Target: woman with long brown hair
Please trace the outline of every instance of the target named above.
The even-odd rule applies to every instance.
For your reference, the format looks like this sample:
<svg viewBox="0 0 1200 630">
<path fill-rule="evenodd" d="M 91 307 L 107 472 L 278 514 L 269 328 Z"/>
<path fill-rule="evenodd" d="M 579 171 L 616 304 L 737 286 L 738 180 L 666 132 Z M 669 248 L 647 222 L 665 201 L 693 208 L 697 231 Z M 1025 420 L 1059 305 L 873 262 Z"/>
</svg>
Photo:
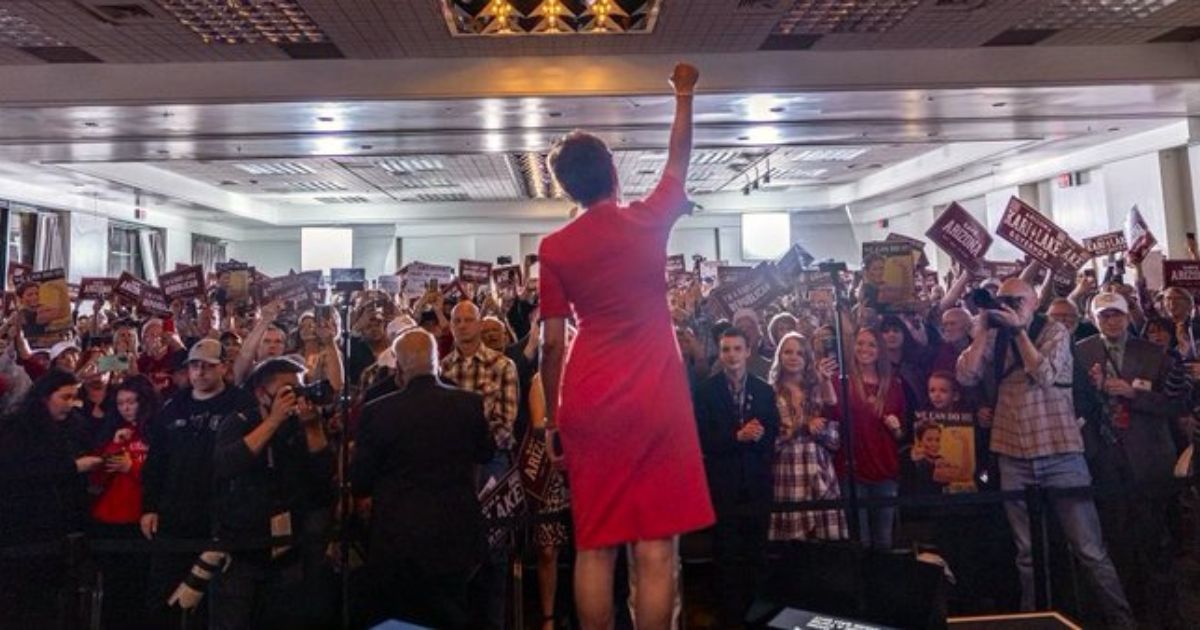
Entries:
<svg viewBox="0 0 1200 630">
<path fill-rule="evenodd" d="M 774 470 L 774 499 L 777 503 L 840 499 L 840 493 L 834 461 L 841 442 L 838 423 L 828 419 L 824 409 L 837 403 L 837 394 L 832 380 L 837 368 L 835 359 L 828 357 L 818 363 L 808 340 L 797 332 L 784 334 L 779 341 L 770 373 L 770 382 L 775 391 L 781 422 L 780 431 L 776 443 Z M 847 537 L 845 518 L 841 509 L 772 513 L 769 538 L 773 541 L 839 540 Z"/>
<path fill-rule="evenodd" d="M 853 352 L 848 368 L 850 378 L 849 423 L 854 459 L 853 481 L 857 484 L 859 498 L 897 497 L 899 468 L 898 447 L 903 435 L 901 419 L 906 413 L 903 386 L 894 374 L 880 333 L 874 328 L 861 328 L 854 336 Z M 859 532 L 862 545 L 881 550 L 891 549 L 896 510 L 893 506 L 859 510 Z M 839 477 L 845 484 L 852 479 L 842 450 L 838 457 Z"/>
</svg>

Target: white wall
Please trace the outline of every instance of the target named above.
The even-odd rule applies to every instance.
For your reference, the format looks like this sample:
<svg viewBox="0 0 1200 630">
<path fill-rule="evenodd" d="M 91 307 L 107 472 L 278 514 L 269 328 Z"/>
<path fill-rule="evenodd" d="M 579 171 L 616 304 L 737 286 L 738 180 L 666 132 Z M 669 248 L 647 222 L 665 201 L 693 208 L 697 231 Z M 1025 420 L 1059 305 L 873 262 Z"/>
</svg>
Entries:
<svg viewBox="0 0 1200 630">
<path fill-rule="evenodd" d="M 174 229 L 166 229 L 165 271 L 172 271 L 176 263 L 192 265 L 192 233 L 186 230 Z"/>
<path fill-rule="evenodd" d="M 108 234 L 108 217 L 81 212 L 75 212 L 66 217 L 70 225 L 68 267 L 67 272 L 68 282 L 78 283 L 83 276 L 102 277 L 107 276 L 107 266 L 109 249 Z"/>
<path fill-rule="evenodd" d="M 264 240 L 253 240 L 230 242 L 226 252 L 229 258 L 249 263 L 263 273 L 269 276 L 285 275 L 291 270 L 301 271 L 301 250 L 298 230 L 295 239 Z"/>
<path fill-rule="evenodd" d="M 717 230 L 713 228 L 684 228 L 676 227 L 670 234 L 666 250 L 668 255 L 683 254 L 690 270 L 693 256 L 699 255 L 709 260 L 715 260 L 717 255 Z"/>
<path fill-rule="evenodd" d="M 1123 228 L 1128 213 L 1133 206 L 1137 205 L 1148 226 L 1160 243 L 1170 243 L 1172 239 L 1183 235 L 1169 235 L 1166 228 L 1162 175 L 1158 153 L 1151 153 L 1107 164 L 1102 167 L 1109 229 Z"/>
<path fill-rule="evenodd" d="M 364 268 L 368 279 L 374 279 L 381 275 L 394 273 L 397 268 L 395 264 L 395 234 L 392 226 L 375 227 L 354 227 L 353 234 L 353 267 Z"/>
</svg>

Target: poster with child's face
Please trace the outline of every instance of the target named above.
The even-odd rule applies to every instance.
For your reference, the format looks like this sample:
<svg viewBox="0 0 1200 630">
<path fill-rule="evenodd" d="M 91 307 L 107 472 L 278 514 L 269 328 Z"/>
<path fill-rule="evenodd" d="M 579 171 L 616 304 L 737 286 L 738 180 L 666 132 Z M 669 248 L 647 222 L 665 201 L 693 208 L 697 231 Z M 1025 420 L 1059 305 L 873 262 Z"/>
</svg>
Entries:
<svg viewBox="0 0 1200 630">
<path fill-rule="evenodd" d="M 62 334 L 70 329 L 72 323 L 71 316 L 72 304 L 64 270 L 60 268 L 39 272 L 34 272 L 23 276 L 22 283 L 18 288 L 18 307 L 22 312 L 22 326 L 24 334 L 33 347 L 47 347 L 62 339 Z"/>
</svg>

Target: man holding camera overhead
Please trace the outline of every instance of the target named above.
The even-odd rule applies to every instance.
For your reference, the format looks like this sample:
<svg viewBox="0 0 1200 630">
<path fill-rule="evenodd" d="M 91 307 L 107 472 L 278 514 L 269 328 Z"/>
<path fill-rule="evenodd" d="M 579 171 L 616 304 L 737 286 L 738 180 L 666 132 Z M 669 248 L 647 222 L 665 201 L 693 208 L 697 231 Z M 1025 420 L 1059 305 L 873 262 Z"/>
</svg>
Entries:
<svg viewBox="0 0 1200 630">
<path fill-rule="evenodd" d="M 981 309 L 974 322 L 971 345 L 958 357 L 957 376 L 963 386 L 976 386 L 986 379 L 993 380 L 997 391 L 990 448 L 997 455 L 1003 491 L 1020 490 L 1032 485 L 1050 488 L 1089 486 L 1092 481 L 1084 455 L 1084 444 L 1072 401 L 1073 356 L 1070 336 L 1064 326 L 1037 312 L 1037 296 L 1029 284 L 1017 278 L 1003 282 L 994 300 L 981 295 L 975 300 Z M 1137 628 L 1132 613 L 1102 538 L 1100 522 L 1091 497 L 1057 497 L 1052 505 L 1074 552 L 1097 595 L 1108 628 Z M 1035 603 L 1030 519 L 1025 503 L 1017 501 L 1004 504 L 1013 533 L 1022 588 L 1022 609 L 1033 610 Z"/>
<path fill-rule="evenodd" d="M 217 539 L 224 545 L 256 545 L 270 537 L 295 537 L 262 550 L 232 552 L 229 569 L 217 579 L 211 615 L 212 628 L 224 630 L 257 627 L 293 627 L 314 622 L 329 611 L 312 610 L 321 600 L 316 582 L 325 546 L 322 529 L 333 503 L 334 458 L 323 429 L 314 387 L 302 388 L 300 378 L 306 368 L 292 357 L 277 357 L 261 362 L 247 378 L 246 387 L 257 403 L 256 408 L 227 416 L 219 428 L 214 456 L 216 484 Z"/>
</svg>

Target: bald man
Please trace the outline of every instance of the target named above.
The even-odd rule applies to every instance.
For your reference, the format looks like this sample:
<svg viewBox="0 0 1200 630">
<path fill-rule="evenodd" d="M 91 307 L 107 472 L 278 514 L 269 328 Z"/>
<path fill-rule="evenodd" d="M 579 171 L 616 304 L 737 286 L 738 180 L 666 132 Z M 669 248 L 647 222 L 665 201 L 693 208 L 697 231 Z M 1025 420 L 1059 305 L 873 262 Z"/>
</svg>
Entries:
<svg viewBox="0 0 1200 630">
<path fill-rule="evenodd" d="M 354 495 L 371 499 L 368 570 L 368 627 L 395 617 L 434 628 L 469 628 L 468 595 L 469 579 L 482 559 L 483 524 L 475 484 L 475 468 L 493 459 L 494 445 L 484 417 L 482 396 L 449 386 L 437 378 L 436 340 L 424 330 L 410 330 L 395 342 L 398 369 L 404 374 L 405 388 L 374 401 L 365 406 L 349 474 Z"/>
<path fill-rule="evenodd" d="M 966 309 L 956 307 L 945 310 L 942 314 L 939 323 L 940 339 L 934 349 L 931 371 L 943 371 L 954 372 L 958 357 L 971 341 L 970 334 L 972 322 L 970 313 Z"/>
<path fill-rule="evenodd" d="M 1036 313 L 1037 295 L 1027 282 L 1013 278 L 1001 284 L 997 296 L 1001 309 L 980 312 L 974 320 L 972 342 L 958 359 L 957 376 L 963 386 L 975 386 L 989 379 L 997 392 L 990 447 L 997 457 L 1003 490 L 1020 490 L 1032 485 L 1050 488 L 1089 486 L 1092 481 L 1084 455 L 1084 444 L 1072 402 L 1073 362 L 1071 337 L 1065 326 Z M 1091 498 L 1058 497 L 1052 503 L 1072 549 L 1097 592 L 1096 597 L 1104 615 L 1106 628 L 1136 628 L 1137 626 L 1104 543 L 1096 509 Z M 1034 610 L 1035 596 L 1029 514 L 1024 502 L 1008 502 L 1005 509 L 1017 549 L 1016 565 L 1020 574 L 1023 610 Z"/>
</svg>

